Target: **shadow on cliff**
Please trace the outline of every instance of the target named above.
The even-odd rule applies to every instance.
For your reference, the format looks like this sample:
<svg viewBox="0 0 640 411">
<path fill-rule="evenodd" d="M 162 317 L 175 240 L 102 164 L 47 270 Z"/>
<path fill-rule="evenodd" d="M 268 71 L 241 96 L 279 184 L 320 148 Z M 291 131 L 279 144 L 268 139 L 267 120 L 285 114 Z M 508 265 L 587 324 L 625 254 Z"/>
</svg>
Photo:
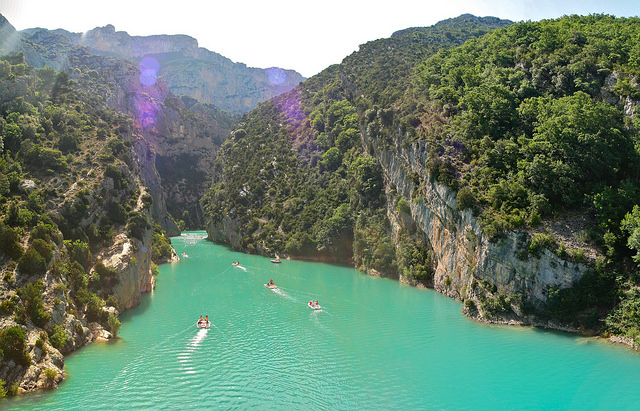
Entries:
<svg viewBox="0 0 640 411">
<path fill-rule="evenodd" d="M 123 323 L 127 322 L 136 317 L 144 314 L 151 304 L 150 293 L 146 293 L 141 296 L 141 300 L 140 304 L 136 307 L 132 309 L 124 311 L 121 315 L 120 318 Z"/>
</svg>

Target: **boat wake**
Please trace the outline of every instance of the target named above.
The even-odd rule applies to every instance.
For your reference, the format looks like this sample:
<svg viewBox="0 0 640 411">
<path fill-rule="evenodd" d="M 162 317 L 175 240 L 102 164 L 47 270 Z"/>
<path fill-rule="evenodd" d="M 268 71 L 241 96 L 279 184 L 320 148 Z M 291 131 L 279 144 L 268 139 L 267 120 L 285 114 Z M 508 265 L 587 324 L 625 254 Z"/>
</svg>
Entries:
<svg viewBox="0 0 640 411">
<path fill-rule="evenodd" d="M 188 345 L 190 347 L 191 347 L 195 348 L 199 346 L 206 337 L 208 333 L 208 329 L 206 328 L 202 328 L 200 329 L 199 329 L 197 334 L 191 339 Z"/>
<path fill-rule="evenodd" d="M 293 302 L 297 302 L 298 301 L 285 291 L 283 289 L 276 287 L 270 287 L 265 284 L 265 286 L 276 294 L 277 294 Z"/>
</svg>

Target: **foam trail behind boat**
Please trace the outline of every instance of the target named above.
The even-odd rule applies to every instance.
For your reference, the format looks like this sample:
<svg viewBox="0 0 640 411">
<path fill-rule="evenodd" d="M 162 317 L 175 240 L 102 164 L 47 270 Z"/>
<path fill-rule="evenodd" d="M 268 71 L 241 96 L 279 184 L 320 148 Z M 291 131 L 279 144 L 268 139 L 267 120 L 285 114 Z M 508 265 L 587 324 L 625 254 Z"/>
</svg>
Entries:
<svg viewBox="0 0 640 411">
<path fill-rule="evenodd" d="M 202 329 L 199 329 L 197 334 L 191 340 L 188 345 L 195 348 L 195 347 L 199 346 L 204 339 L 207 335 L 208 331 L 208 329 L 204 328 L 200 328 Z"/>
</svg>

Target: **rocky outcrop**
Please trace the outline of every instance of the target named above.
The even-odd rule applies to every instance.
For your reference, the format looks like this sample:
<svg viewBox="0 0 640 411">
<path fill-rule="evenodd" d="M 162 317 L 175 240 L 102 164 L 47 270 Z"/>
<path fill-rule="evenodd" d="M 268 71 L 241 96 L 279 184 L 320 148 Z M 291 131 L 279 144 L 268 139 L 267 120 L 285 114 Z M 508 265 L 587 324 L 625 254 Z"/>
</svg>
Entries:
<svg viewBox="0 0 640 411">
<path fill-rule="evenodd" d="M 20 326 L 27 334 L 27 346 L 31 363 L 27 368 L 10 360 L 0 368 L 0 380 L 19 382 L 19 390 L 23 392 L 32 391 L 37 389 L 54 387 L 65 378 L 64 367 L 64 355 L 95 341 L 106 341 L 114 337 L 102 324 L 77 317 L 77 311 L 66 295 L 66 287 L 60 287 L 63 283 L 51 273 L 47 273 L 44 278 L 45 291 L 44 302 L 50 306 L 51 320 L 43 327 L 50 332 L 60 326 L 67 339 L 65 344 L 57 349 L 51 345 L 51 338 L 43 337 L 44 331 L 30 323 Z M 149 226 L 144 232 L 141 239 L 133 239 L 122 233 L 117 235 L 112 245 L 97 254 L 96 261 L 100 261 L 103 265 L 117 273 L 116 284 L 112 291 L 121 310 L 132 309 L 140 304 L 142 295 L 153 290 L 156 283 L 151 271 L 151 240 L 152 230 Z M 1 325 L 2 329 L 18 325 L 12 321 Z M 114 307 L 105 307 L 105 313 L 118 313 Z M 137 208 L 142 209 L 141 199 Z"/>
<path fill-rule="evenodd" d="M 179 53 L 186 57 L 197 57 L 198 53 L 198 44 L 196 39 L 185 35 L 163 35 L 141 36 L 131 36 L 127 33 L 122 31 L 116 31 L 113 25 L 109 24 L 105 26 L 95 28 L 79 36 L 76 34 L 72 36 L 73 41 L 80 45 L 87 46 L 107 54 L 120 56 L 129 58 L 142 56 L 151 54 L 174 53 Z"/>
<path fill-rule="evenodd" d="M 208 220 L 205 228 L 209 239 L 214 242 L 228 244 L 233 248 L 237 250 L 241 249 L 241 238 L 239 232 L 239 223 L 237 220 L 233 219 L 227 215 L 225 215 L 220 222 L 215 222 L 211 219 Z"/>
<path fill-rule="evenodd" d="M 54 387 L 63 380 L 65 376 L 64 367 L 64 356 L 47 342 L 35 344 L 40 337 L 39 333 L 35 331 L 28 332 L 27 340 L 29 348 L 29 354 L 32 361 L 31 365 L 25 367 L 10 360 L 7 365 L 0 370 L 0 378 L 4 381 L 21 381 L 19 391 L 32 391 L 37 389 Z"/>
<path fill-rule="evenodd" d="M 133 308 L 140 304 L 142 294 L 152 291 L 155 286 L 155 280 L 150 270 L 151 262 L 151 252 L 150 247 L 144 245 L 151 243 L 151 231 L 150 229 L 145 232 L 143 241 L 128 238 L 125 234 L 120 234 L 116 237 L 113 245 L 100 254 L 99 258 L 105 266 L 114 269 L 118 274 L 118 281 L 114 291 L 119 307 L 124 310 Z"/>
<path fill-rule="evenodd" d="M 372 144 L 383 169 L 388 185 L 393 185 L 397 191 L 410 201 L 411 219 L 433 251 L 435 270 L 433 285 L 437 291 L 459 300 L 473 299 L 473 281 L 485 281 L 496 288 L 497 293 L 508 295 L 524 294 L 534 306 L 546 302 L 548 287 L 559 289 L 569 287 L 588 270 L 585 265 L 564 260 L 547 250 L 542 251 L 540 257 L 523 257 L 522 250 L 527 235 L 509 231 L 501 241 L 492 243 L 484 236 L 479 222 L 472 214 L 471 210 L 459 210 L 455 193 L 445 186 L 432 181 L 424 166 L 428 150 L 425 142 L 418 142 L 408 146 L 396 143 L 392 147 L 378 148 L 376 141 L 365 136 L 367 144 Z M 420 185 L 415 185 L 415 175 L 419 176 Z M 395 216 L 390 221 L 398 221 L 399 217 Z M 400 231 L 396 222 L 395 232 Z"/>
</svg>

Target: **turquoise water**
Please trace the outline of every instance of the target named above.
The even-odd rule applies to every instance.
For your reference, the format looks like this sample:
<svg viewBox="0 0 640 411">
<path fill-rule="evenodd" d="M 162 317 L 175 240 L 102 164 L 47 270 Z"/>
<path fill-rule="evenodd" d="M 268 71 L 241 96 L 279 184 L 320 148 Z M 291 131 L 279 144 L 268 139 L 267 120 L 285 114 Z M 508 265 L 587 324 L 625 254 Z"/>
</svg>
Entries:
<svg viewBox="0 0 640 411">
<path fill-rule="evenodd" d="M 69 377 L 58 389 L 0 402 L 0 408 L 15 409 L 247 409 L 442 409 L 446 410 L 519 409 L 637 409 L 640 399 L 640 354 L 599 340 L 522 327 L 490 326 L 473 322 L 462 315 L 460 304 L 433 291 L 404 286 L 392 280 L 369 277 L 349 268 L 324 264 L 287 261 L 275 265 L 263 257 L 239 254 L 205 240 L 205 232 L 190 232 L 172 240 L 178 254 L 186 252 L 189 257 L 180 262 L 161 266 L 154 293 L 144 298 L 141 306 L 122 315 L 121 339 L 113 343 L 95 343 L 66 358 Z M 198 330 L 195 323 L 199 315 L 208 315 L 214 325 L 208 330 Z M 317 299 L 324 309 L 315 312 L 305 305 L 311 299 Z M 272 278 L 280 290 L 269 290 L 263 285 Z M 240 260 L 242 268 L 231 266 L 233 260 Z"/>
</svg>

